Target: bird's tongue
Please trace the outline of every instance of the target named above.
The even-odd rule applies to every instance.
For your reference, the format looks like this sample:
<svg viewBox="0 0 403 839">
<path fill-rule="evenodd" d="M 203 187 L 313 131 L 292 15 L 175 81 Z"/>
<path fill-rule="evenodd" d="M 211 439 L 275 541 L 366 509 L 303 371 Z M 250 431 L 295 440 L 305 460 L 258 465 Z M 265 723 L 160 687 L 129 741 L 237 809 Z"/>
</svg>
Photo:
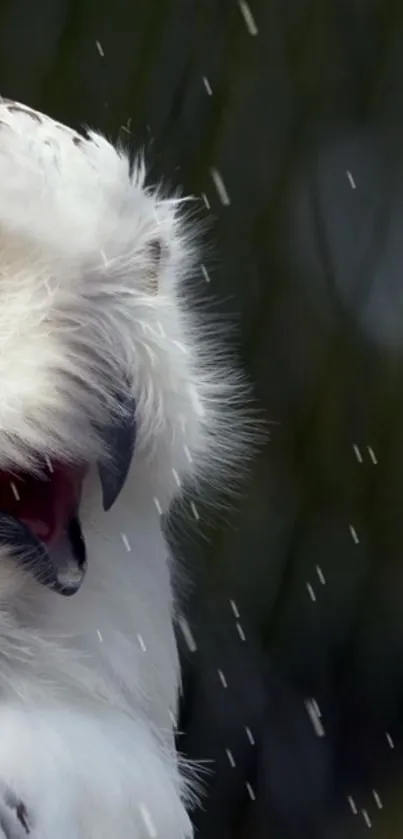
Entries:
<svg viewBox="0 0 403 839">
<path fill-rule="evenodd" d="M 6 472 L 0 472 L 0 511 L 7 513 L 23 522 L 39 540 L 49 545 L 55 543 L 65 531 L 68 524 L 77 511 L 80 499 L 82 483 L 86 472 L 84 467 L 72 466 L 50 461 L 44 478 L 38 478 L 25 473 L 14 474 Z"/>
</svg>

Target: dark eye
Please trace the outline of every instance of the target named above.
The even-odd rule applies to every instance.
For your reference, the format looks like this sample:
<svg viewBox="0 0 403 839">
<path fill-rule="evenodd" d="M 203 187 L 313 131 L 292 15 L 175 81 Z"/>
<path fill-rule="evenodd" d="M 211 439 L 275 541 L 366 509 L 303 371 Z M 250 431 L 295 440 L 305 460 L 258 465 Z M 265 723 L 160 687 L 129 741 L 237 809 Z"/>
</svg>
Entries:
<svg viewBox="0 0 403 839">
<path fill-rule="evenodd" d="M 157 294 L 159 289 L 158 278 L 159 270 L 163 251 L 163 247 L 161 242 L 158 238 L 150 242 L 148 246 L 152 261 L 152 266 L 149 272 L 148 281 L 148 288 L 153 294 Z"/>
</svg>

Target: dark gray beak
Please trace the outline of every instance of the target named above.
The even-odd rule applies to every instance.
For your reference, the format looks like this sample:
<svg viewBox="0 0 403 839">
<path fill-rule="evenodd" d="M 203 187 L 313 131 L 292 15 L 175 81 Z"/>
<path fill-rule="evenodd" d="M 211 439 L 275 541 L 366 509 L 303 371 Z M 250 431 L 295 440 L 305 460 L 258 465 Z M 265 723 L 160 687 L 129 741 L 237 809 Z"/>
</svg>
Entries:
<svg viewBox="0 0 403 839">
<path fill-rule="evenodd" d="M 84 578 L 87 564 L 85 544 L 78 515 L 73 516 L 67 523 L 63 534 L 55 543 L 48 545 L 41 541 L 26 524 L 8 513 L 0 511 L 0 546 L 5 545 L 20 566 L 32 575 L 35 580 L 48 588 L 65 596 L 71 596 L 79 590 Z M 108 511 L 116 501 L 125 483 L 133 456 L 136 438 L 136 406 L 133 397 L 121 398 L 115 420 L 107 429 L 103 429 L 101 435 L 105 445 L 106 457 L 98 465 L 101 484 L 104 510 Z"/>
<path fill-rule="evenodd" d="M 116 501 L 126 481 L 134 451 L 136 438 L 136 407 L 135 400 L 131 397 L 127 397 L 121 404 L 122 410 L 111 426 L 101 432 L 108 457 L 97 465 L 101 483 L 104 510 L 108 511 Z"/>
<path fill-rule="evenodd" d="M 0 513 L 0 545 L 4 544 L 22 568 L 32 575 L 37 582 L 65 596 L 70 596 L 76 593 L 81 586 L 86 572 L 86 550 L 79 520 L 75 517 L 71 519 L 61 540 L 55 547 L 49 547 L 39 540 L 23 522 L 6 513 Z"/>
</svg>

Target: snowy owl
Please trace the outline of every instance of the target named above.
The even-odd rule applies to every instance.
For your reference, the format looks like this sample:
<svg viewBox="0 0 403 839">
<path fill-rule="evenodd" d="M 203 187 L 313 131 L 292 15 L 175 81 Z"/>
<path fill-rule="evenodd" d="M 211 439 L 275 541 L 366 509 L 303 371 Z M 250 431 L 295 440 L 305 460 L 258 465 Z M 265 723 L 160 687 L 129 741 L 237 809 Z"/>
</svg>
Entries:
<svg viewBox="0 0 403 839">
<path fill-rule="evenodd" d="M 187 839 L 193 835 L 187 805 L 193 779 L 175 750 L 174 737 L 179 671 L 174 629 L 176 614 L 171 578 L 171 560 L 160 522 L 177 496 L 201 477 L 230 483 L 248 446 L 242 421 L 231 417 L 233 403 L 246 398 L 241 379 L 218 349 L 210 320 L 189 312 L 181 283 L 194 269 L 196 249 L 191 226 L 183 217 L 181 202 L 145 185 L 145 166 L 95 132 L 80 134 L 23 105 L 3 99 L 0 103 L 0 834 L 12 839 Z"/>
</svg>

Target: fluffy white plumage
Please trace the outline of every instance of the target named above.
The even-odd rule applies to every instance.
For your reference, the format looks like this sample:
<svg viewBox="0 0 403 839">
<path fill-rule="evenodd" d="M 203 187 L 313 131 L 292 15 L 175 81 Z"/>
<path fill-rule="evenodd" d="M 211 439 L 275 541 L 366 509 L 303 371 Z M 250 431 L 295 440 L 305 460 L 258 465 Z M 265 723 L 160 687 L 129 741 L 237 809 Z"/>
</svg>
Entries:
<svg viewBox="0 0 403 839">
<path fill-rule="evenodd" d="M 242 425 L 227 415 L 233 401 L 244 397 L 241 383 L 218 351 L 214 336 L 200 340 L 200 327 L 210 334 L 210 325 L 197 323 L 186 307 L 180 285 L 193 266 L 194 246 L 180 214 L 180 204 L 144 187 L 144 165 L 131 166 L 127 155 L 93 132 L 84 137 L 25 106 L 2 99 L 0 115 L 0 468 L 32 468 L 38 452 L 50 458 L 81 459 L 93 465 L 105 454 L 97 429 L 115 413 L 115 381 L 124 380 L 137 400 L 137 444 L 129 475 L 119 499 L 107 514 L 102 510 L 98 477 L 93 467 L 84 489 L 80 515 L 88 551 L 88 571 L 83 586 L 72 599 L 64 599 L 19 570 L 4 547 L 0 561 L 0 790 L 4 790 L 0 813 L 0 828 L 8 838 L 57 839 L 187 839 L 193 834 L 186 810 L 186 786 L 174 747 L 172 721 L 176 708 L 179 671 L 173 628 L 175 610 L 171 586 L 168 549 L 160 527 L 160 508 L 165 512 L 183 484 L 203 474 L 230 482 L 247 447 Z"/>
</svg>

